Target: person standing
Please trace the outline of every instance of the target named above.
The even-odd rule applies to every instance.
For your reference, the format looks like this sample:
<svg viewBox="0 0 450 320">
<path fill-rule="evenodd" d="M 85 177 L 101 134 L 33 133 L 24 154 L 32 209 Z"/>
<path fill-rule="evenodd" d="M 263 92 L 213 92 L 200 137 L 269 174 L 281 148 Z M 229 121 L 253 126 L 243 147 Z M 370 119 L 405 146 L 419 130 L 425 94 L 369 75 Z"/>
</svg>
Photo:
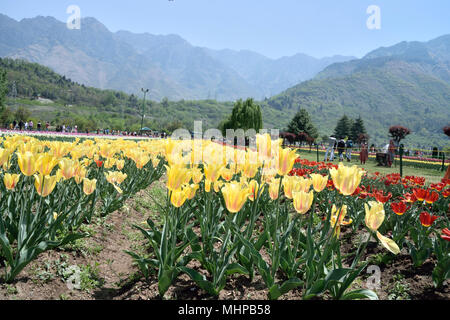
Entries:
<svg viewBox="0 0 450 320">
<path fill-rule="evenodd" d="M 328 140 L 328 146 L 326 150 L 324 161 L 326 162 L 328 158 L 328 154 L 329 156 L 329 161 L 333 161 L 334 159 L 334 151 L 336 140 L 336 138 L 332 135 L 331 135 Z"/>
<path fill-rule="evenodd" d="M 33 122 L 31 119 L 29 122 L 29 130 L 32 131 L 33 129 Z"/>
<path fill-rule="evenodd" d="M 350 139 L 348 139 L 346 143 L 346 157 L 348 162 L 351 162 L 351 156 L 353 144 L 353 141 Z"/>
<path fill-rule="evenodd" d="M 346 149 L 346 144 L 345 140 L 341 138 L 337 144 L 337 149 L 340 163 L 341 162 L 342 162 L 344 157 L 345 147 Z"/>
<path fill-rule="evenodd" d="M 40 131 L 41 131 L 41 124 L 40 120 L 37 124 L 37 130 Z"/>
<path fill-rule="evenodd" d="M 367 144 L 363 143 L 361 146 L 360 155 L 360 160 L 361 164 L 365 164 L 368 158 L 368 148 Z"/>
<path fill-rule="evenodd" d="M 27 131 L 29 127 L 29 124 L 27 120 L 24 125 L 25 132 L 26 131 Z"/>
<path fill-rule="evenodd" d="M 394 141 L 391 139 L 388 146 L 388 166 L 391 167 L 394 161 L 395 157 L 395 151 L 396 149 Z"/>
</svg>

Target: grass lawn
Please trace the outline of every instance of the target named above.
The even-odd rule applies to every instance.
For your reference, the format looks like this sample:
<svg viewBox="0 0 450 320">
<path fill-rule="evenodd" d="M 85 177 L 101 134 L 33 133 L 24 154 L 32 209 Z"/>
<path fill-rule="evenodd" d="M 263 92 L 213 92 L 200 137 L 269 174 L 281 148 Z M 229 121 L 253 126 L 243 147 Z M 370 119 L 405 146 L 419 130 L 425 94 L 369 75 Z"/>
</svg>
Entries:
<svg viewBox="0 0 450 320">
<path fill-rule="evenodd" d="M 446 173 L 438 170 L 425 169 L 421 169 L 407 166 L 403 166 L 403 176 L 420 176 L 425 178 L 427 183 L 436 183 L 441 181 L 445 174 Z M 375 159 L 369 159 L 364 165 L 360 165 L 359 156 L 352 155 L 352 162 L 343 161 L 345 165 L 357 165 L 363 168 L 370 173 L 379 172 L 382 174 L 396 173 L 400 173 L 400 167 L 393 165 L 391 168 L 387 167 L 378 166 Z M 302 150 L 296 151 L 299 153 L 301 158 L 306 159 L 312 161 L 317 161 L 317 156 L 315 150 L 313 150 L 310 152 Z M 324 153 L 319 152 L 319 161 L 323 161 Z M 333 162 L 334 163 L 338 164 L 338 158 L 335 158 Z"/>
</svg>

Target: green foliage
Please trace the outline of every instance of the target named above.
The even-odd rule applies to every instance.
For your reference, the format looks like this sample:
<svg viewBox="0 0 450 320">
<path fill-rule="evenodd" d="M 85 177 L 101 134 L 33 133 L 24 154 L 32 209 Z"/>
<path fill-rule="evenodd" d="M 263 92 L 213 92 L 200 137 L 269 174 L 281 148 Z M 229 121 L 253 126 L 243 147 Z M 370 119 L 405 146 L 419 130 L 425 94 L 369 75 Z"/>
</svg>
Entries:
<svg viewBox="0 0 450 320">
<path fill-rule="evenodd" d="M 15 111 L 14 118 L 18 121 L 28 121 L 30 116 L 30 112 L 26 109 L 23 107 L 19 107 L 16 112 Z"/>
<path fill-rule="evenodd" d="M 351 133 L 349 137 L 355 142 L 357 142 L 360 135 L 361 134 L 367 134 L 367 131 L 365 127 L 363 119 L 360 116 L 356 119 L 355 119 L 351 128 Z"/>
<path fill-rule="evenodd" d="M 4 111 L 3 110 L 5 106 L 5 100 L 8 89 L 7 86 L 8 85 L 7 78 L 7 73 L 5 69 L 0 68 L 0 111 Z"/>
<path fill-rule="evenodd" d="M 305 133 L 309 136 L 313 138 L 317 138 L 319 134 L 316 128 L 313 124 L 309 115 L 306 109 L 301 108 L 296 114 L 289 124 L 287 128 L 287 132 L 293 133 L 297 135 L 303 132 Z"/>
<path fill-rule="evenodd" d="M 242 99 L 238 100 L 235 104 L 230 117 L 223 124 L 223 131 L 230 129 L 244 129 L 242 130 L 254 129 L 258 132 L 262 127 L 262 115 L 260 106 L 258 104 L 254 103 L 253 99 L 249 98 L 243 102 Z"/>
<path fill-rule="evenodd" d="M 351 130 L 352 128 L 352 124 L 349 118 L 344 114 L 344 116 L 339 120 L 335 129 L 334 132 L 335 137 L 340 138 L 350 137 L 352 132 Z"/>
</svg>

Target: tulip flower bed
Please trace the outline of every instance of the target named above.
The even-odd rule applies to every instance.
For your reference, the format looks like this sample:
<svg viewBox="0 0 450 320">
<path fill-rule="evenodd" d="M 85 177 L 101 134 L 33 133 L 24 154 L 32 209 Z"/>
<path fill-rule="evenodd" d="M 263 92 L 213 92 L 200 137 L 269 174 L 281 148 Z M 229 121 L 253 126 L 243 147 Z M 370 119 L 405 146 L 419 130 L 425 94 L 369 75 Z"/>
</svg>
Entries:
<svg viewBox="0 0 450 320">
<path fill-rule="evenodd" d="M 83 223 L 90 223 L 95 207 L 99 206 L 100 215 L 105 216 L 121 207 L 126 199 L 140 190 L 147 187 L 161 176 L 163 167 L 157 156 L 158 152 L 154 153 L 155 145 L 151 142 L 144 142 L 95 140 L 86 140 L 81 144 L 77 139 L 73 143 L 35 139 L 27 136 L 12 136 L 1 139 L 0 157 L 1 177 L 3 181 L 0 187 L 1 199 L 0 204 L 0 265 L 4 272 L 3 281 L 12 282 L 22 269 L 38 256 L 41 252 L 63 246 L 86 235 L 77 231 Z"/>
<path fill-rule="evenodd" d="M 130 252 L 146 279 L 156 274 L 159 294 L 162 298 L 180 275 L 187 275 L 196 286 L 213 297 L 218 297 L 229 279 L 237 275 L 246 277 L 251 284 L 256 274 L 260 276 L 267 290 L 267 299 L 277 299 L 295 289 L 303 299 L 323 298 L 342 299 L 377 299 L 376 292 L 366 289 L 352 289 L 352 283 L 368 265 L 370 259 L 362 260 L 368 245 L 373 239 L 385 248 L 387 256 L 394 259 L 405 244 L 417 268 L 433 255 L 436 260 L 433 276 L 434 285 L 440 289 L 449 275 L 449 257 L 447 231 L 448 190 L 442 191 L 446 184 L 440 184 L 441 196 L 434 192 L 416 200 L 411 196 L 422 193 L 423 180 L 411 176 L 400 181 L 398 176 L 368 178 L 364 171 L 355 167 L 318 163 L 302 162 L 294 150 L 280 148 L 280 141 L 272 141 L 268 135 L 257 137 L 258 152 L 240 150 L 209 143 L 202 150 L 202 164 L 179 165 L 182 153 L 169 153 L 167 171 L 167 197 L 163 212 L 164 224 L 160 229 L 149 219 L 147 228 L 136 226 L 149 241 L 153 254 L 142 256 Z M 340 228 L 347 228 L 352 233 L 364 233 L 366 237 L 353 252 L 343 255 L 341 251 Z M 414 206 L 404 207 L 406 201 L 417 202 Z M 188 152 L 185 157 L 192 160 L 196 154 Z M 388 185 L 392 191 L 384 195 Z M 168 140 L 168 150 L 174 148 Z M 391 198 L 397 202 L 386 204 Z M 407 193 L 414 186 L 413 193 Z M 296 162 L 300 165 L 293 169 Z"/>
<path fill-rule="evenodd" d="M 4 281 L 9 282 L 42 251 L 56 248 L 84 235 L 78 232 L 80 226 L 89 224 L 97 213 L 102 216 L 121 211 L 126 199 L 158 180 L 165 171 L 163 196 L 154 203 L 158 215 L 150 217 L 145 223 L 134 223 L 134 228 L 141 235 L 142 243 L 125 250 L 124 255 L 131 258 L 140 273 L 132 283 L 154 290 L 146 294 L 150 298 L 173 297 L 186 298 L 224 298 L 225 293 L 243 290 L 249 294 L 257 287 L 263 294 L 255 297 L 271 299 L 369 299 L 387 298 L 387 290 L 369 288 L 364 283 L 369 265 L 379 265 L 386 275 L 398 274 L 402 266 L 409 266 L 413 276 L 422 272 L 426 268 L 429 285 L 437 297 L 448 297 L 448 279 L 450 275 L 449 229 L 450 181 L 429 185 L 419 177 L 401 178 L 397 175 L 370 175 L 358 167 L 312 162 L 300 159 L 295 150 L 280 147 L 282 141 L 272 141 L 269 135 L 258 135 L 256 151 L 225 146 L 209 141 L 188 141 L 160 140 L 135 142 L 95 140 L 53 143 L 21 137 L 6 138 L 2 143 L 3 160 L 2 218 L 0 228 L 2 251 L 0 264 L 5 270 Z M 187 281 L 187 293 L 176 289 Z M 72 175 L 66 173 L 72 167 L 77 168 Z M 18 182 L 13 174 L 20 174 Z"/>
</svg>

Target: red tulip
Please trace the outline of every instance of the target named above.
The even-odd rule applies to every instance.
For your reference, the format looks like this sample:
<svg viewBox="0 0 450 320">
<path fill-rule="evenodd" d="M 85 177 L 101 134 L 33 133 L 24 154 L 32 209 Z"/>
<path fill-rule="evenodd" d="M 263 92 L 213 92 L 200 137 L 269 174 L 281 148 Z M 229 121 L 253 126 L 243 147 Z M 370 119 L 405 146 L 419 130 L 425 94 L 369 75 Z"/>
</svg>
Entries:
<svg viewBox="0 0 450 320">
<path fill-rule="evenodd" d="M 417 201 L 417 199 L 414 194 L 406 193 L 403 195 L 403 199 L 402 201 L 404 202 L 413 203 Z"/>
<path fill-rule="evenodd" d="M 428 194 L 427 190 L 415 188 L 414 190 L 413 188 L 413 193 L 418 201 L 424 201 L 426 198 Z"/>
<path fill-rule="evenodd" d="M 384 195 L 382 190 L 378 190 L 380 191 L 373 192 L 372 195 L 372 196 L 376 198 L 376 200 L 380 202 L 385 203 L 392 197 L 392 193 L 389 192 L 386 196 Z"/>
<path fill-rule="evenodd" d="M 98 168 L 100 168 L 102 166 L 103 162 L 104 161 L 99 160 L 95 160 L 96 163 Z"/>
<path fill-rule="evenodd" d="M 420 219 L 421 223 L 424 227 L 430 227 L 433 223 L 438 217 L 437 216 L 433 216 L 426 212 L 422 212 L 420 215 Z"/>
<path fill-rule="evenodd" d="M 404 214 L 410 207 L 407 207 L 405 203 L 401 201 L 402 202 L 395 203 L 391 203 L 391 208 L 395 214 L 400 215 L 400 216 Z"/>
<path fill-rule="evenodd" d="M 445 240 L 450 241 L 450 230 L 447 228 L 446 228 L 442 230 L 443 234 L 442 233 L 441 238 Z"/>
<path fill-rule="evenodd" d="M 445 198 L 448 198 L 446 197 L 450 196 L 450 188 L 447 188 L 446 190 L 442 192 L 442 196 Z"/>
<path fill-rule="evenodd" d="M 439 196 L 437 192 L 433 191 L 434 192 L 429 192 L 426 197 L 425 200 L 427 203 L 431 204 L 438 200 L 439 198 Z"/>
</svg>

